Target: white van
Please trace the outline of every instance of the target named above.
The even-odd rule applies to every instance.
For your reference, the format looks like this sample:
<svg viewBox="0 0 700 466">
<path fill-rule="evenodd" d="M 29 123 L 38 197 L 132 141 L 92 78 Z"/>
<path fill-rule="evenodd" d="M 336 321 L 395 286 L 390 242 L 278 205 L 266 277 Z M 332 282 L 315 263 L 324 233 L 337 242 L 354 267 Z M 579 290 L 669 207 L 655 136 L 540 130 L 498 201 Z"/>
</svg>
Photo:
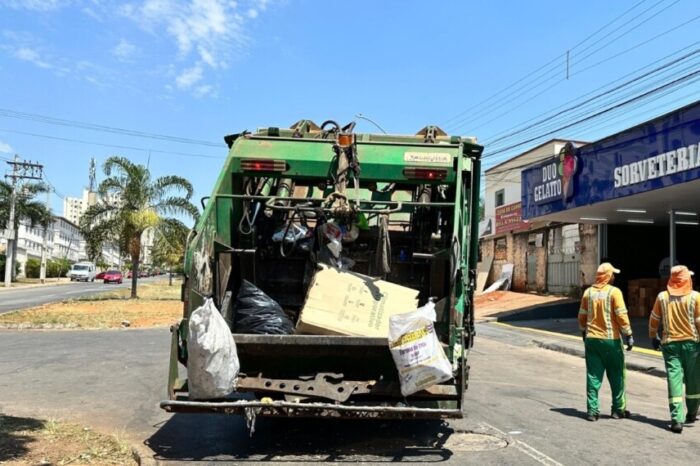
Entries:
<svg viewBox="0 0 700 466">
<path fill-rule="evenodd" d="M 67 275 L 72 281 L 90 281 L 94 282 L 96 275 L 96 267 L 93 263 L 87 262 L 80 262 L 72 265 L 70 270 Z"/>
</svg>

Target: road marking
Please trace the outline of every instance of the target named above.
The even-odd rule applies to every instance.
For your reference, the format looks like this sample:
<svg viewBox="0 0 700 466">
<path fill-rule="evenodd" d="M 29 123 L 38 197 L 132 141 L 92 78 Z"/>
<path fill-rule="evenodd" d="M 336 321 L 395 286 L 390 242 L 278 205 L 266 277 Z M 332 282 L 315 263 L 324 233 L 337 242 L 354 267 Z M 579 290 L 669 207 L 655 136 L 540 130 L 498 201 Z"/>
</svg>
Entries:
<svg viewBox="0 0 700 466">
<path fill-rule="evenodd" d="M 540 451 L 520 440 L 512 439 L 511 437 L 511 444 L 516 448 L 539 463 L 548 466 L 564 466 L 563 464 L 558 462 L 544 453 Z M 501 435 L 508 437 L 508 434 L 493 426 L 487 423 L 484 423 L 485 426 L 495 431 Z"/>
<path fill-rule="evenodd" d="M 573 340 L 580 340 L 581 337 L 538 329 L 513 325 L 507 323 L 501 322 L 492 322 L 489 324 L 515 329 L 523 330 L 534 333 L 538 333 L 540 334 Z M 662 356 L 662 352 L 643 348 L 633 347 L 632 352 L 658 357 Z"/>
</svg>

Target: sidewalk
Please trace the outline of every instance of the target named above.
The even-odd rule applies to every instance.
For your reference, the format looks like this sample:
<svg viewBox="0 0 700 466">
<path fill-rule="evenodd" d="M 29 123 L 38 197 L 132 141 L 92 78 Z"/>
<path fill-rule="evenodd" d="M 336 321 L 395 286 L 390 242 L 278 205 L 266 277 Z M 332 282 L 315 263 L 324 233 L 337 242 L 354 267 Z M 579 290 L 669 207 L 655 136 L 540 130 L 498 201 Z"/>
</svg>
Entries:
<svg viewBox="0 0 700 466">
<path fill-rule="evenodd" d="M 477 340 L 480 333 L 487 337 L 490 335 L 502 338 L 525 339 L 535 346 L 581 357 L 585 356 L 583 343 L 575 319 L 562 319 L 568 321 L 563 323 L 558 319 L 550 319 L 547 325 L 547 320 L 516 322 L 490 322 L 479 324 L 477 331 Z M 644 347 L 635 346 L 631 352 L 624 351 L 627 369 L 637 371 L 660 377 L 665 377 L 665 371 L 663 359 L 661 353 Z M 575 326 L 575 335 L 566 333 L 565 329 L 570 330 L 571 322 L 568 320 L 572 320 Z M 638 334 L 642 343 L 648 340 L 645 331 Z M 558 329 L 556 332 L 537 327 L 548 327 Z M 640 322 L 635 322 L 638 327 Z M 635 332 L 640 331 L 635 328 Z"/>
<path fill-rule="evenodd" d="M 65 277 L 61 278 L 47 278 L 44 284 L 40 283 L 39 279 L 19 279 L 22 281 L 11 283 L 11 287 L 5 288 L 3 283 L 0 282 L 0 293 L 4 291 L 42 287 L 70 284 L 71 282 L 69 278 Z"/>
<path fill-rule="evenodd" d="M 501 321 L 514 319 L 523 320 L 558 317 L 564 317 L 578 313 L 578 301 L 566 297 L 550 295 L 541 295 L 533 293 L 525 293 L 501 290 L 488 293 L 475 295 L 475 317 L 477 321 L 484 321 L 497 320 Z"/>
<path fill-rule="evenodd" d="M 541 330 L 574 337 L 580 340 L 581 336 L 577 319 L 573 318 L 565 318 L 561 319 L 543 319 L 515 321 L 509 321 L 508 323 L 517 327 Z M 652 349 L 651 341 L 648 337 L 648 319 L 633 317 L 630 320 L 635 340 L 635 346 L 641 348 Z"/>
</svg>

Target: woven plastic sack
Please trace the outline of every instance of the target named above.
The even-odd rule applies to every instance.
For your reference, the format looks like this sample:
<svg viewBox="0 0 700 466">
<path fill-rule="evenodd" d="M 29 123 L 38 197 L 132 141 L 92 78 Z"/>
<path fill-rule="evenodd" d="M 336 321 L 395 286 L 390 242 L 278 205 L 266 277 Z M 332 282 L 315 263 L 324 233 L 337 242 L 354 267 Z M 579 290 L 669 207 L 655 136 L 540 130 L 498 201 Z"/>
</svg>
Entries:
<svg viewBox="0 0 700 466">
<path fill-rule="evenodd" d="M 453 378 L 451 365 L 443 350 L 435 332 L 434 323 L 436 316 L 434 303 L 429 302 L 425 305 L 412 312 L 394 315 L 389 318 L 389 347 L 399 374 L 402 395 L 407 396 Z"/>
<path fill-rule="evenodd" d="M 187 363 L 189 396 L 192 399 L 212 399 L 225 397 L 234 390 L 237 376 L 240 368 L 235 342 L 227 323 L 214 304 L 211 298 L 191 313 L 189 321 L 188 352 L 188 359 Z"/>
</svg>

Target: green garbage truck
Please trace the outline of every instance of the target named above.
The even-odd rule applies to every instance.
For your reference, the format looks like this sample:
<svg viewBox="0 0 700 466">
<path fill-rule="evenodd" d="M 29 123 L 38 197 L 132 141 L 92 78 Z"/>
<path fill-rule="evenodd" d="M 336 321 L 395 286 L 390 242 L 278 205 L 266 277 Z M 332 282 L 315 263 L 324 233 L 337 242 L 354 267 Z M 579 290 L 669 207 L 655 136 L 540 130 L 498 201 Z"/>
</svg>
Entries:
<svg viewBox="0 0 700 466">
<path fill-rule="evenodd" d="M 167 399 L 160 403 L 165 411 L 238 414 L 247 416 L 429 419 L 462 417 L 469 374 L 469 354 L 474 342 L 474 295 L 478 249 L 478 217 L 481 147 L 473 137 L 449 136 L 436 126 L 427 126 L 414 135 L 367 134 L 355 132 L 354 122 L 343 126 L 331 120 L 319 125 L 303 119 L 289 128 L 271 127 L 225 136 L 229 152 L 211 195 L 202 199 L 203 212 L 187 239 L 182 294 L 184 309 L 182 320 L 173 325 Z M 343 316 L 327 330 L 301 325 L 315 275 L 322 266 L 361 278 L 370 289 L 379 281 L 414 291 L 417 304 L 435 303 L 434 331 L 452 367 L 451 378 L 404 397 L 386 334 L 343 332 Z M 211 298 L 231 330 L 241 368 L 232 394 L 214 399 L 193 399 L 188 390 L 188 324 L 191 314 Z M 252 332 L 240 325 L 238 300 L 242 287 L 252 285 L 266 295 L 293 325 L 292 330 Z M 415 310 L 379 308 L 372 310 L 376 322 L 388 315 Z M 343 299 L 351 312 L 360 312 L 351 295 Z M 336 294 L 344 291 L 330 283 Z"/>
</svg>

